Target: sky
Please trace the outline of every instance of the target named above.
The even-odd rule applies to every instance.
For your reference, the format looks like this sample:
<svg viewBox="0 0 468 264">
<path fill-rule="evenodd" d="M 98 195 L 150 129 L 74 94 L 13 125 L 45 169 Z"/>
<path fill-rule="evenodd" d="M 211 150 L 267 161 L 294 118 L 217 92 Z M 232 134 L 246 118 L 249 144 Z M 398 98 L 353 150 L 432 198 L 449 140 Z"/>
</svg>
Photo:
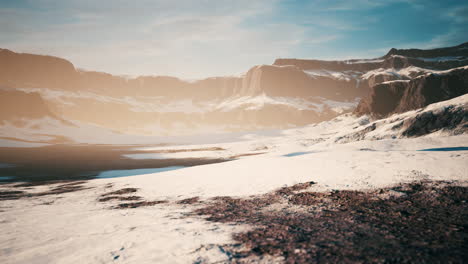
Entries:
<svg viewBox="0 0 468 264">
<path fill-rule="evenodd" d="M 252 66 L 262 64 L 272 64 L 276 58 L 329 59 L 372 58 L 382 56 L 391 48 L 431 48 L 457 45 L 468 41 L 468 2 L 464 0 L 342 0 L 192 0 L 0 0 L 0 48 L 5 48 L 18 52 L 52 55 L 70 60 L 77 68 L 106 72 L 119 75 L 168 75 L 186 79 L 196 79 L 214 76 L 237 75 L 247 71 Z"/>
</svg>

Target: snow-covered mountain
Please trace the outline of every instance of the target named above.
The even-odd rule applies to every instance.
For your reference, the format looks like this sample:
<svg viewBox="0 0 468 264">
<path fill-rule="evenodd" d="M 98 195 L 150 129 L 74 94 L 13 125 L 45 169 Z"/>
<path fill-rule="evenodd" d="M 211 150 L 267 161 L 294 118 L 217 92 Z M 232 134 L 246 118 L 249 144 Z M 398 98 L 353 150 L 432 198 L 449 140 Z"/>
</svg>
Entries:
<svg viewBox="0 0 468 264">
<path fill-rule="evenodd" d="M 128 78 L 102 73 L 78 70 L 68 61 L 55 57 L 16 53 L 0 48 L 0 87 L 3 87 L 2 100 L 6 102 L 1 107 L 2 138 L 15 137 L 4 127 L 27 127 L 33 130 L 44 120 L 58 120 L 60 126 L 74 127 L 79 123 L 118 133 L 164 136 L 186 134 L 243 131 L 263 129 L 284 129 L 329 120 L 341 114 L 354 111 L 359 115 L 382 117 L 423 107 L 429 104 L 463 95 L 468 92 L 468 43 L 453 47 L 429 50 L 391 50 L 382 58 L 333 61 L 286 59 L 277 59 L 273 65 L 261 65 L 253 67 L 241 76 L 217 77 L 194 81 L 184 81 L 175 77 L 159 76 L 146 76 Z M 19 97 L 12 97 L 13 90 Z M 21 121 L 11 122 L 12 117 Z"/>
</svg>

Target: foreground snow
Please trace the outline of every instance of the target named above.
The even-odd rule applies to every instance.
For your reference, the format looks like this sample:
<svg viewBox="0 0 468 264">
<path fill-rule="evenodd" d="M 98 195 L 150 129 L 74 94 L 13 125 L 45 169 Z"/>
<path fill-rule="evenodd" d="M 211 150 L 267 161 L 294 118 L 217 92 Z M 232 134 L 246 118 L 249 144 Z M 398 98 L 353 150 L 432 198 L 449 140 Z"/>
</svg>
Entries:
<svg viewBox="0 0 468 264">
<path fill-rule="evenodd" d="M 106 191 L 105 186 L 109 183 L 113 184 L 112 190 L 128 187 L 140 188 L 139 194 L 147 200 L 164 199 L 174 201 L 193 196 L 201 196 L 205 199 L 214 196 L 240 196 L 264 193 L 283 186 L 309 181 L 318 182 L 312 189 L 318 191 L 334 189 L 365 189 L 383 187 L 398 183 L 424 179 L 445 180 L 456 180 L 466 184 L 468 180 L 466 172 L 468 161 L 468 153 L 462 151 L 444 152 L 425 152 L 417 150 L 434 147 L 460 146 L 468 141 L 467 135 L 450 137 L 396 140 L 367 141 L 324 147 L 301 147 L 293 144 L 290 148 L 282 147 L 276 151 L 260 156 L 254 156 L 230 162 L 194 167 L 163 173 L 112 179 L 101 179 L 89 181 L 86 185 L 92 189 L 51 197 L 23 199 L 12 201 L 2 201 L 0 216 L 2 235 L 0 242 L 2 253 L 0 259 L 2 263 L 25 263 L 40 262 L 44 263 L 109 262 L 114 260 L 132 263 L 189 263 L 199 259 L 211 262 L 228 259 L 219 247 L 213 246 L 231 242 L 230 237 L 233 232 L 239 232 L 249 227 L 210 223 L 198 218 L 182 216 L 190 209 L 174 203 L 134 209 L 109 210 L 109 205 L 97 202 L 97 198 Z M 307 154 L 290 157 L 282 156 L 293 151 L 309 151 Z"/>
<path fill-rule="evenodd" d="M 365 141 L 333 147 L 314 147 L 308 148 L 292 147 L 285 151 L 279 151 L 255 157 L 244 158 L 236 161 L 188 168 L 161 174 L 152 174 L 129 178 L 121 178 L 112 182 L 124 185 L 128 184 L 143 189 L 148 197 L 153 196 L 173 198 L 181 195 L 185 197 L 200 196 L 205 197 L 224 196 L 238 196 L 260 194 L 282 187 L 308 181 L 314 181 L 320 183 L 314 187 L 321 191 L 333 189 L 363 189 L 385 187 L 393 184 L 425 178 L 433 180 L 467 180 L 466 173 L 468 161 L 468 153 L 460 152 L 424 152 L 419 149 L 453 146 L 461 146 L 468 141 L 468 136 L 459 136 L 440 139 L 433 138 L 410 140 L 383 140 L 379 142 Z M 291 153 L 299 153 L 299 155 L 290 157 L 284 156 Z"/>
<path fill-rule="evenodd" d="M 89 181 L 84 185 L 90 189 L 65 194 L 7 201 L 1 201 L 0 224 L 2 235 L 0 242 L 0 263 L 21 263 L 44 262 L 53 263 L 100 262 L 121 261 L 127 263 L 180 263 L 225 261 L 228 257 L 218 245 L 231 242 L 231 235 L 250 227 L 209 223 L 198 217 L 185 216 L 193 207 L 175 204 L 178 200 L 198 196 L 205 200 L 217 196 L 243 196 L 261 194 L 278 188 L 308 181 L 317 182 L 310 190 L 323 191 L 335 189 L 360 190 L 379 188 L 416 180 L 451 180 L 464 185 L 468 184 L 468 151 L 419 151 L 431 148 L 468 146 L 468 135 L 451 136 L 443 133 L 438 133 L 418 138 L 400 138 L 399 132 L 389 128 L 393 122 L 404 120 L 424 111 L 429 111 L 450 105 L 461 106 L 466 105 L 468 97 L 464 96 L 450 101 L 432 105 L 421 111 L 414 111 L 377 121 L 376 129 L 362 140 L 345 143 L 340 139 L 372 124 L 372 120 L 345 115 L 331 121 L 302 128 L 282 131 L 281 136 L 246 134 L 241 137 L 242 141 L 169 147 L 144 148 L 149 154 L 157 152 L 163 157 L 201 157 L 216 155 L 227 157 L 244 154 L 259 154 L 254 156 L 245 156 L 233 161 L 193 167 L 160 173 L 113 179 L 97 179 Z M 97 202 L 98 197 L 109 190 L 117 190 L 126 187 L 139 188 L 138 194 L 146 200 L 168 200 L 167 204 L 131 209 L 111 210 L 109 204 Z M 224 148 L 211 153 L 207 151 L 198 151 L 183 153 L 162 153 L 163 150 L 213 148 Z M 39 186 L 32 190 L 37 191 L 49 187 Z"/>
</svg>

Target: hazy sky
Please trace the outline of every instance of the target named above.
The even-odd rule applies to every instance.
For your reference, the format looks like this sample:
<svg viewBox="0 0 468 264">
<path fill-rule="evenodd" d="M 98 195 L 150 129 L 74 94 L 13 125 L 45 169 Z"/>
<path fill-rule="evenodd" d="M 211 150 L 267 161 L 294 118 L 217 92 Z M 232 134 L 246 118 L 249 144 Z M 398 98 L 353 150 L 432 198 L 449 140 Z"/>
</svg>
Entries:
<svg viewBox="0 0 468 264">
<path fill-rule="evenodd" d="M 202 0 L 196 1 L 172 0 L 0 0 L 0 47 L 15 51 L 53 55 L 65 58 L 74 63 L 75 67 L 118 74 L 141 75 L 172 75 L 187 79 L 211 76 L 239 74 L 258 64 L 272 64 L 275 58 L 289 57 L 329 59 L 344 58 L 368 58 L 384 55 L 391 47 L 404 48 L 413 47 L 428 48 L 455 45 L 468 41 L 468 2 L 464 0 L 316 0 L 308 1 L 278 0 Z"/>
</svg>

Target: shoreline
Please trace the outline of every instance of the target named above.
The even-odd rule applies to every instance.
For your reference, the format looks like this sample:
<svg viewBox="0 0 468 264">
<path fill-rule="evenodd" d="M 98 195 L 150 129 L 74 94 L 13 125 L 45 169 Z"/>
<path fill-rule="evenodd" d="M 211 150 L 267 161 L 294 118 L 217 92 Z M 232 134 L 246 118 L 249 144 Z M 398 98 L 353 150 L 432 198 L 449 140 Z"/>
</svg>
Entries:
<svg viewBox="0 0 468 264">
<path fill-rule="evenodd" d="M 9 182 L 26 181 L 42 181 L 81 180 L 92 179 L 98 176 L 100 172 L 116 170 L 151 169 L 179 166 L 186 167 L 224 162 L 232 160 L 224 158 L 180 158 L 158 159 L 134 159 L 125 157 L 124 155 L 135 154 L 147 154 L 149 151 L 141 150 L 136 150 L 135 146 L 82 145 L 81 145 L 50 145 L 46 146 L 25 148 L 14 148 L 0 147 L 0 159 L 3 164 L 8 164 L 9 166 L 0 167 L 0 177 L 13 177 L 15 179 L 0 181 L 0 184 Z"/>
</svg>

